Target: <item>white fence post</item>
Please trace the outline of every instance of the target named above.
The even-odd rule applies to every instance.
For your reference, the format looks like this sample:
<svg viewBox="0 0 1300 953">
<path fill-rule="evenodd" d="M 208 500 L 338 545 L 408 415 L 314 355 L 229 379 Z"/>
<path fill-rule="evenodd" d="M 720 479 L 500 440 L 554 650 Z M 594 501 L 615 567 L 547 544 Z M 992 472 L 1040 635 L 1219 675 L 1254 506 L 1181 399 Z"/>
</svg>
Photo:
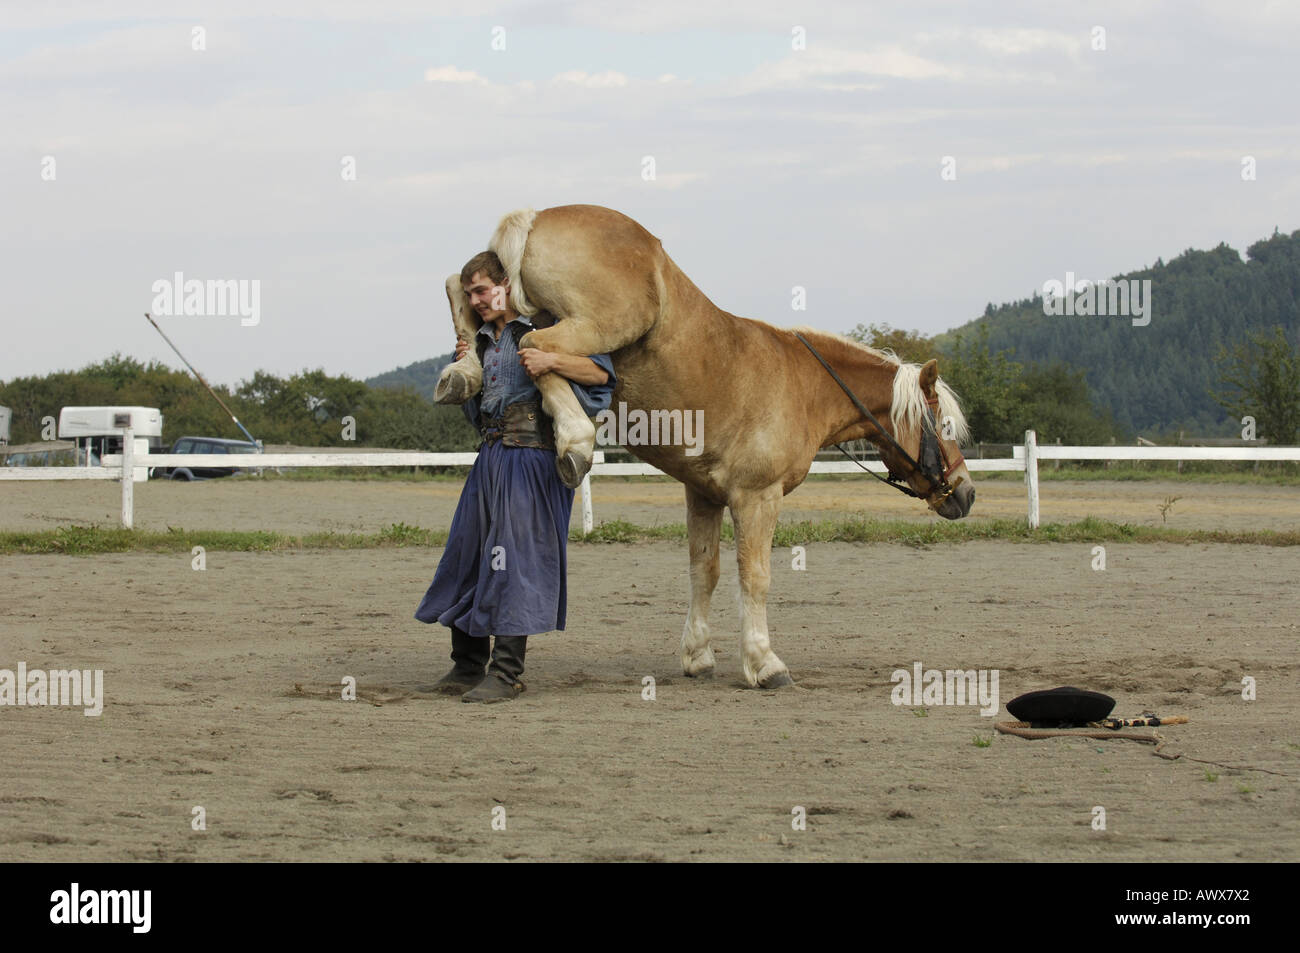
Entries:
<svg viewBox="0 0 1300 953">
<path fill-rule="evenodd" d="M 580 485 L 580 494 L 582 509 L 582 522 L 584 535 L 591 533 L 594 525 L 591 484 L 590 480 L 591 472 L 589 471 Z M 596 450 L 593 454 L 593 467 L 605 464 L 605 454 L 603 450 Z"/>
<path fill-rule="evenodd" d="M 1039 525 L 1039 494 L 1038 471 L 1038 456 L 1036 438 L 1036 432 L 1028 429 L 1025 434 L 1025 479 L 1028 490 L 1028 524 L 1031 529 L 1037 529 Z"/>
<path fill-rule="evenodd" d="M 583 479 L 581 486 L 582 522 L 584 535 L 591 533 L 593 528 L 593 513 L 590 472 Z"/>
<path fill-rule="evenodd" d="M 133 428 L 129 426 L 123 430 L 123 447 L 121 485 L 121 516 L 123 528 L 133 530 L 134 450 L 134 435 Z"/>
</svg>

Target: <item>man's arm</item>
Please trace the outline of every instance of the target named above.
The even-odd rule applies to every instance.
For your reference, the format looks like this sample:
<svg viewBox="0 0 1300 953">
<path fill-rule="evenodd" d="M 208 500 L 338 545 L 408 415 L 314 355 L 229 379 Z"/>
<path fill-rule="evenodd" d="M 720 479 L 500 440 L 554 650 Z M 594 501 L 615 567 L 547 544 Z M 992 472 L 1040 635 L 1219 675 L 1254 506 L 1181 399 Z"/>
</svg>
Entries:
<svg viewBox="0 0 1300 953">
<path fill-rule="evenodd" d="M 588 357 L 547 352 L 532 348 L 524 348 L 519 351 L 520 362 L 531 377 L 535 378 L 546 372 L 554 372 L 580 385 L 588 386 L 605 384 L 609 378 L 609 374 Z"/>
</svg>

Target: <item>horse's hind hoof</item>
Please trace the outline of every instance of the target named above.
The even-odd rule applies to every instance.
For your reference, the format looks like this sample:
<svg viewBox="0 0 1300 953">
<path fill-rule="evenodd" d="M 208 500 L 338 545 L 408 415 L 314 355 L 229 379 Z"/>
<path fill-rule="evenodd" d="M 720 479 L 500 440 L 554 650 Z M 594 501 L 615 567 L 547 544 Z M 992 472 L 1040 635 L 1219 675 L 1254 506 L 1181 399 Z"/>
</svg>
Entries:
<svg viewBox="0 0 1300 953">
<path fill-rule="evenodd" d="M 777 688 L 790 687 L 796 684 L 788 672 L 780 672 L 773 675 L 763 682 L 760 682 L 759 687 L 765 689 L 773 689 Z"/>
<path fill-rule="evenodd" d="M 591 467 L 591 460 L 583 457 L 575 451 L 569 451 L 562 457 L 557 457 L 556 464 L 557 473 L 564 485 L 570 489 L 578 489 Z"/>
</svg>

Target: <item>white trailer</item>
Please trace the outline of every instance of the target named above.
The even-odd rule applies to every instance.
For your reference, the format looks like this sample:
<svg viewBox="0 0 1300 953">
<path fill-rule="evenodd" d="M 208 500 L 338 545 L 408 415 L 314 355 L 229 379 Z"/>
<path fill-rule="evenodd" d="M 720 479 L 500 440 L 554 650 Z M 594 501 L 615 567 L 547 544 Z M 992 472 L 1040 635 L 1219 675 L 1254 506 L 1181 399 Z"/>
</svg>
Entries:
<svg viewBox="0 0 1300 953">
<path fill-rule="evenodd" d="M 129 426 L 134 430 L 134 453 L 143 455 L 152 452 L 162 452 L 163 416 L 157 408 L 130 406 L 99 406 L 95 407 L 62 407 L 59 420 L 58 437 L 75 441 L 79 447 L 96 450 L 101 459 L 106 454 L 123 452 L 123 430 Z M 133 467 L 133 482 L 147 481 L 147 467 Z"/>
<path fill-rule="evenodd" d="M 9 407 L 0 406 L 0 445 L 4 445 L 8 444 L 11 438 L 11 425 L 12 413 Z"/>
</svg>

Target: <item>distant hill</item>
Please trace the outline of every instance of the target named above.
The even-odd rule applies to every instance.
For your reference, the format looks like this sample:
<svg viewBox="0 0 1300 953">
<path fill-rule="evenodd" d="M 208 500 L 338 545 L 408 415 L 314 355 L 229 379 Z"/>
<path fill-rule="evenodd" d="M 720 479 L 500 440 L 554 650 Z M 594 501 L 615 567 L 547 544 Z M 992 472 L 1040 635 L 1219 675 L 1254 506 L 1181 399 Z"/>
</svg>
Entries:
<svg viewBox="0 0 1300 953">
<path fill-rule="evenodd" d="M 1225 433 L 1238 427 L 1206 391 L 1220 385 L 1214 358 L 1220 347 L 1244 342 L 1248 334 L 1281 324 L 1295 342 L 1300 325 L 1300 232 L 1277 233 L 1248 247 L 1246 260 L 1224 243 L 1209 251 L 1188 250 L 1170 261 L 1114 278 L 1151 281 L 1151 323 L 1137 328 L 1124 316 L 1045 315 L 1042 296 L 995 307 L 990 303 L 983 316 L 935 338 L 940 351 L 952 346 L 954 332 L 969 341 L 980 324 L 988 327 L 990 351 L 1012 349 L 1014 361 L 1044 365 L 1062 363 L 1083 370 L 1094 400 L 1122 429 L 1152 434 L 1183 429 L 1202 434 Z M 1065 274 L 1047 277 L 1064 282 Z"/>
<path fill-rule="evenodd" d="M 409 386 L 422 396 L 429 400 L 433 399 L 436 383 L 443 368 L 454 360 L 454 351 L 440 356 L 416 362 L 394 370 L 377 375 L 364 381 L 368 386 L 396 389 Z"/>
</svg>

